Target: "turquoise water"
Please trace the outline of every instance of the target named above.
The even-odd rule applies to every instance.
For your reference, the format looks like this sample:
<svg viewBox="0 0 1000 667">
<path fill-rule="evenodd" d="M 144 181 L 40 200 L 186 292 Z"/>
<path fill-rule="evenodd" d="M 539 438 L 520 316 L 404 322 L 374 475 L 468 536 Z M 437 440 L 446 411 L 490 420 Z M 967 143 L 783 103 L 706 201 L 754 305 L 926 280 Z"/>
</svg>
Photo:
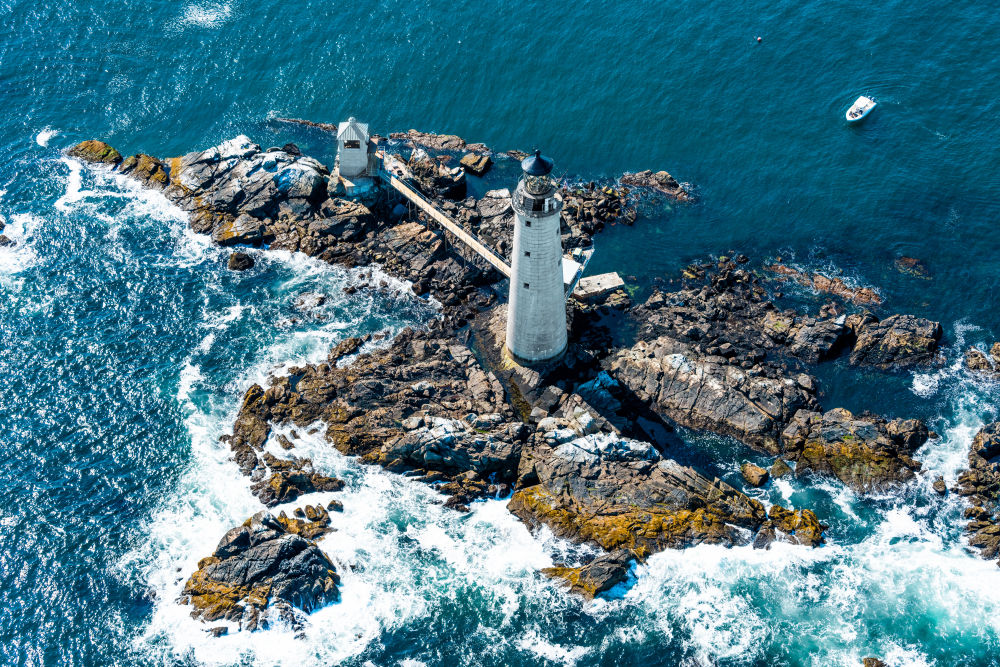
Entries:
<svg viewBox="0 0 1000 667">
<path fill-rule="evenodd" d="M 973 382 L 959 366 L 963 346 L 1000 338 L 995 286 L 1000 182 L 997 171 L 1000 17 L 980 3 L 744 3 L 739 6 L 384 2 L 374 4 L 207 2 L 143 3 L 2 3 L 0 211 L 19 247 L 0 250 L 0 446 L 5 461 L 0 478 L 0 651 L 4 665 L 170 664 L 579 665 L 626 664 L 857 665 L 864 655 L 880 655 L 891 665 L 987 665 L 1000 663 L 1000 570 L 963 547 L 960 501 L 930 492 L 933 474 L 955 479 L 977 427 L 997 417 L 996 387 Z M 158 196 L 60 157 L 61 149 L 84 138 L 103 137 L 125 153 L 178 154 L 243 133 L 265 146 L 296 141 L 305 151 L 330 160 L 329 138 L 312 130 L 273 123 L 276 115 L 335 121 L 354 114 L 382 133 L 410 128 L 453 133 L 502 149 L 541 146 L 570 178 L 610 179 L 624 170 L 663 169 L 694 185 L 698 202 L 683 207 L 647 198 L 636 226 L 602 233 L 592 269 L 633 274 L 642 289 L 687 263 L 733 250 L 842 274 L 848 282 L 879 287 L 888 312 L 907 311 L 941 320 L 947 336 L 945 368 L 894 375 L 853 372 L 838 362 L 823 370 L 824 405 L 926 418 L 943 437 L 919 452 L 932 476 L 885 498 L 858 498 L 835 483 L 781 482 L 758 494 L 774 502 L 813 507 L 830 526 L 828 546 L 814 551 L 700 548 L 656 555 L 612 598 L 587 604 L 563 594 L 535 571 L 577 551 L 547 534 L 533 536 L 495 500 L 478 504 L 469 516 L 444 510 L 427 487 L 352 462 L 313 442 L 319 465 L 347 480 L 344 507 L 323 547 L 344 565 L 344 600 L 315 614 L 304 641 L 279 628 L 250 637 L 211 638 L 173 602 L 185 577 L 225 530 L 259 508 L 217 437 L 229 430 L 244 388 L 297 361 L 321 359 L 330 345 L 346 336 L 425 322 L 434 313 L 399 285 L 346 297 L 341 289 L 361 275 L 280 253 L 257 253 L 258 267 L 245 275 L 227 272 L 224 253 L 186 231 L 183 216 Z M 755 454 L 724 439 L 687 434 L 688 456 L 735 482 L 738 462 Z M 860 93 L 881 103 L 863 125 L 846 126 L 842 113 Z M 304 317 L 293 308 L 301 291 L 321 291 L 331 297 L 320 317 Z M 898 273 L 892 264 L 900 254 L 921 258 L 930 270 L 930 281 Z M 513 165 L 502 163 L 476 190 L 510 184 Z M 820 302 L 793 290 L 793 300 Z"/>
</svg>

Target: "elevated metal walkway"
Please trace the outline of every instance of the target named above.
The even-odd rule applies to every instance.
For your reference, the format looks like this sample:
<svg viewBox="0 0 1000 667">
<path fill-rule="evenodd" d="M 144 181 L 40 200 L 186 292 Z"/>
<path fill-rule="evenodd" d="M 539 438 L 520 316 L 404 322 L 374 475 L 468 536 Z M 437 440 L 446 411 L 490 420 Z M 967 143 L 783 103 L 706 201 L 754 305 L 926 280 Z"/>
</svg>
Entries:
<svg viewBox="0 0 1000 667">
<path fill-rule="evenodd" d="M 465 244 L 507 278 L 511 277 L 511 269 L 504 259 L 480 241 L 477 237 L 454 222 L 432 201 L 406 182 L 412 176 L 406 164 L 396 157 L 380 148 L 375 153 L 373 162 L 370 166 L 384 183 L 422 211 L 442 228 Z M 593 253 L 593 247 L 563 257 L 564 282 L 567 296 L 573 293 Z"/>
</svg>

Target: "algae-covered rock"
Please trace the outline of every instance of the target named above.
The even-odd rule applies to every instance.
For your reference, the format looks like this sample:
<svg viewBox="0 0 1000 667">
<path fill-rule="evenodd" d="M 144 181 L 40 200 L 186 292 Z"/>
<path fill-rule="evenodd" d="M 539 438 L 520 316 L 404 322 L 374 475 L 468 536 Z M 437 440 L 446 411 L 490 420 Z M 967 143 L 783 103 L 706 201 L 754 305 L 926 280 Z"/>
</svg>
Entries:
<svg viewBox="0 0 1000 667">
<path fill-rule="evenodd" d="M 491 158 L 487 155 L 472 153 L 467 153 L 460 161 L 461 166 L 468 172 L 478 176 L 482 176 L 489 170 L 493 163 Z"/>
<path fill-rule="evenodd" d="M 227 266 L 230 270 L 237 271 L 245 271 L 254 267 L 255 263 L 252 257 L 246 253 L 242 252 L 234 252 L 229 257 Z"/>
<path fill-rule="evenodd" d="M 768 518 L 763 505 L 718 479 L 710 480 L 693 470 L 661 457 L 652 445 L 605 433 L 576 437 L 563 435 L 555 422 L 552 431 L 540 431 L 523 453 L 517 488 L 507 507 L 531 527 L 545 525 L 557 535 L 578 541 L 593 543 L 610 552 L 625 550 L 640 557 L 668 548 L 679 548 L 704 543 L 735 545 L 751 543 L 754 534 Z"/>
<path fill-rule="evenodd" d="M 904 367 L 927 362 L 932 359 L 942 335 L 942 329 L 939 323 L 909 315 L 893 315 L 881 321 L 870 321 L 856 330 L 857 339 L 850 356 L 850 362 L 855 365 L 868 365 L 883 368 L 893 368 Z"/>
<path fill-rule="evenodd" d="M 767 470 L 750 462 L 746 462 L 741 467 L 741 473 L 744 479 L 750 486 L 759 487 L 765 484 L 769 478 L 769 474 Z"/>
<path fill-rule="evenodd" d="M 622 550 L 607 554 L 603 554 L 583 566 L 572 567 L 560 566 L 542 569 L 542 573 L 550 577 L 563 580 L 568 586 L 570 591 L 591 599 L 624 581 L 627 577 L 629 564 L 633 556 L 627 551 Z"/>
<path fill-rule="evenodd" d="M 922 465 L 911 458 L 911 454 L 928 440 L 929 433 L 925 424 L 920 420 L 895 419 L 890 421 L 874 416 L 856 417 L 846 409 L 839 408 L 823 413 L 804 410 L 798 412 L 782 434 L 784 453 L 796 462 L 796 474 L 801 475 L 809 471 L 834 476 L 859 492 L 879 491 L 912 478 Z"/>
<path fill-rule="evenodd" d="M 821 533 L 829 527 L 824 524 L 820 523 L 813 511 L 807 509 L 795 510 L 790 510 L 775 504 L 769 511 L 768 517 L 776 528 L 790 537 L 797 543 L 807 546 L 820 546 L 824 541 Z"/>
<path fill-rule="evenodd" d="M 777 479 L 783 477 L 788 474 L 793 472 L 792 468 L 782 459 L 778 457 L 772 465 L 769 471 L 769 474 L 772 479 Z"/>
<path fill-rule="evenodd" d="M 199 568 L 185 584 L 180 602 L 193 605 L 192 616 L 207 622 L 222 620 L 237 622 L 242 629 L 251 631 L 266 626 L 266 611 L 270 603 L 283 603 L 307 612 L 339 598 L 339 577 L 330 559 L 313 543 L 292 531 L 300 529 L 299 524 L 261 511 L 245 523 L 230 530 L 220 541 L 213 555 L 199 561 Z"/>
<path fill-rule="evenodd" d="M 126 158 L 118 167 L 119 172 L 133 177 L 148 187 L 163 190 L 170 182 L 168 166 L 162 161 L 152 156 L 140 153 Z"/>
<path fill-rule="evenodd" d="M 68 149 L 65 153 L 69 156 L 78 158 L 87 162 L 114 165 L 118 165 L 122 160 L 121 154 L 115 149 L 103 141 L 95 140 L 89 140 L 80 143 Z"/>
<path fill-rule="evenodd" d="M 992 560 L 1000 557 L 1000 522 L 997 515 L 1000 499 L 1000 422 L 994 422 L 983 427 L 974 438 L 968 458 L 970 467 L 958 477 L 957 493 L 967 498 L 972 505 L 965 512 L 966 518 L 972 519 L 966 526 L 970 544 L 980 550 L 981 557 Z"/>
</svg>

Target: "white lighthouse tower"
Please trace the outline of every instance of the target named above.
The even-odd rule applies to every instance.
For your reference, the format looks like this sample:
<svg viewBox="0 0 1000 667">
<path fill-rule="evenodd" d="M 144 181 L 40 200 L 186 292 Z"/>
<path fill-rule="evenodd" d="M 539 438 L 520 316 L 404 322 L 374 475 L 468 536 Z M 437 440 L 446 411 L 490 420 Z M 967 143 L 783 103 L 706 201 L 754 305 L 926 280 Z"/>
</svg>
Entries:
<svg viewBox="0 0 1000 667">
<path fill-rule="evenodd" d="M 553 161 L 537 152 L 522 161 L 523 176 L 512 196 L 512 205 L 516 215 L 514 227 L 506 337 L 506 347 L 515 360 L 528 363 L 550 360 L 562 354 L 567 346 L 567 327 L 560 227 L 560 214 L 563 204 L 551 176 Z"/>
</svg>

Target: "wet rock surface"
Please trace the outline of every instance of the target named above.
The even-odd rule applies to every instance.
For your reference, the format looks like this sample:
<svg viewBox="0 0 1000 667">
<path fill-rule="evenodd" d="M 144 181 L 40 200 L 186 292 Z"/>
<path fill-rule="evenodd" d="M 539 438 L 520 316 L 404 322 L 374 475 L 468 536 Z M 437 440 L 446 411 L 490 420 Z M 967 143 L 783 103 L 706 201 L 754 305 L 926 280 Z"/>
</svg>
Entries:
<svg viewBox="0 0 1000 667">
<path fill-rule="evenodd" d="M 237 271 L 245 271 L 251 269 L 255 264 L 255 263 L 252 257 L 246 253 L 240 252 L 234 252 L 229 257 L 227 265 L 230 270 Z"/>
<path fill-rule="evenodd" d="M 872 415 L 857 417 L 845 409 L 837 408 L 824 413 L 805 410 L 798 411 L 782 435 L 783 455 L 796 462 L 795 475 L 811 472 L 833 476 L 859 492 L 881 491 L 912 478 L 922 465 L 911 458 L 912 453 L 926 442 L 929 436 L 927 427 L 922 421 L 897 419 L 889 421 Z"/>
<path fill-rule="evenodd" d="M 808 273 L 780 263 L 765 266 L 765 270 L 774 273 L 781 279 L 790 279 L 804 286 L 819 292 L 830 293 L 858 305 L 878 305 L 882 303 L 882 297 L 875 289 L 868 287 L 851 287 L 840 278 L 828 276 L 818 272 Z"/>
<path fill-rule="evenodd" d="M 290 377 L 280 378 L 267 391 L 256 385 L 247 392 L 232 435 L 226 438 L 245 473 L 256 479 L 253 488 L 265 503 L 284 502 L 311 487 L 321 491 L 338 483 L 314 473 L 308 459 L 277 460 L 263 449 L 273 423 L 306 427 L 318 421 L 325 423 L 327 440 L 341 452 L 399 471 L 414 471 L 436 483 L 460 505 L 477 497 L 498 492 L 515 479 L 521 447 L 529 431 L 515 416 L 495 375 L 483 370 L 468 347 L 452 339 L 435 338 L 431 332 L 404 331 L 389 347 L 364 354 L 343 369 L 328 363 L 293 369 Z M 345 345 L 330 356 L 339 356 L 357 346 Z"/>
<path fill-rule="evenodd" d="M 339 599 L 339 577 L 332 562 L 315 544 L 298 533 L 304 532 L 299 522 L 273 516 L 266 512 L 260 512 L 243 524 L 227 532 L 212 555 L 199 561 L 199 568 L 184 585 L 182 603 L 193 605 L 192 616 L 207 622 L 222 620 L 238 623 L 241 629 L 250 631 L 267 627 L 269 605 L 294 620 L 293 607 L 306 612 Z"/>
<path fill-rule="evenodd" d="M 969 468 L 959 476 L 955 491 L 970 502 L 970 507 L 965 510 L 965 518 L 969 519 L 966 529 L 969 535 L 969 544 L 978 549 L 983 559 L 994 560 L 1000 558 L 1000 518 L 998 514 L 1000 495 L 1000 422 L 994 422 L 982 428 L 974 438 L 968 458 Z"/>
<path fill-rule="evenodd" d="M 519 470 L 518 486 L 507 507 L 530 526 L 547 525 L 557 536 L 593 543 L 610 552 L 625 550 L 640 558 L 667 548 L 678 548 L 704 543 L 733 545 L 748 544 L 768 517 L 763 505 L 720 480 L 707 478 L 662 456 L 652 445 L 610 434 L 579 435 L 571 429 L 541 427 L 523 454 Z"/>
<path fill-rule="evenodd" d="M 585 565 L 572 567 L 560 566 L 542 569 L 542 573 L 555 579 L 563 580 L 571 592 L 579 594 L 588 599 L 592 599 L 601 593 L 608 591 L 626 580 L 630 563 L 633 557 L 629 551 L 620 550 L 615 552 L 601 555 Z"/>
<path fill-rule="evenodd" d="M 851 364 L 875 366 L 881 368 L 898 368 L 930 362 L 933 358 L 942 335 L 942 329 L 939 323 L 909 315 L 892 315 L 880 321 L 870 314 L 848 317 L 856 339 L 850 358 Z"/>
<path fill-rule="evenodd" d="M 690 200 L 690 195 L 678 181 L 665 171 L 656 171 L 646 170 L 640 172 L 623 174 L 620 180 L 623 185 L 649 188 L 681 201 Z"/>
<path fill-rule="evenodd" d="M 667 294 L 655 292 L 647 302 L 632 311 L 640 325 L 637 344 L 613 357 L 611 373 L 664 416 L 687 427 L 730 435 L 764 452 L 779 453 L 779 435 L 796 411 L 816 405 L 814 379 L 806 373 L 789 371 L 786 361 L 797 354 L 811 358 L 827 355 L 834 341 L 823 335 L 799 335 L 825 325 L 809 318 L 800 323 L 793 314 L 787 314 L 776 325 L 775 318 L 780 315 L 752 274 L 742 270 L 725 270 L 710 278 L 710 283 Z"/>
<path fill-rule="evenodd" d="M 986 377 L 993 378 L 1000 377 L 1000 342 L 996 342 L 991 347 L 989 352 L 985 352 L 975 347 L 969 347 L 965 354 L 965 365 L 969 370 Z"/>
</svg>

